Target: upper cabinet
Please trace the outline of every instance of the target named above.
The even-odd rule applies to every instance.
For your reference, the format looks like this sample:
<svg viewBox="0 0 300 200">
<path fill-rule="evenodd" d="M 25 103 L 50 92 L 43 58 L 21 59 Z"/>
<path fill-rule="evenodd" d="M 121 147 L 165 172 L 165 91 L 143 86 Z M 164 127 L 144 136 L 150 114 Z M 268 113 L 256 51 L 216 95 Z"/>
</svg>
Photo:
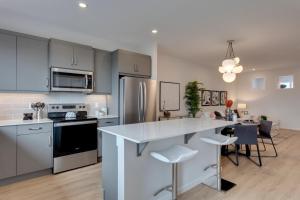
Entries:
<svg viewBox="0 0 300 200">
<path fill-rule="evenodd" d="M 95 82 L 94 93 L 105 94 L 111 94 L 112 90 L 112 69 L 111 62 L 112 56 L 111 52 L 106 51 L 102 50 L 95 50 L 95 69 L 94 74 Z"/>
<path fill-rule="evenodd" d="M 94 71 L 94 51 L 92 47 L 76 44 L 59 40 L 54 39 L 50 39 L 50 50 L 49 55 L 50 67 L 57 67 L 73 69 L 89 71 Z"/>
<path fill-rule="evenodd" d="M 5 31 L 0 31 L 0 69 L 2 73 L 0 75 L 0 91 L 39 91 L 44 92 L 48 91 L 48 73 L 49 75 L 48 66 L 48 41 L 47 39 L 21 34 Z"/>
<path fill-rule="evenodd" d="M 141 76 L 150 77 L 151 75 L 151 56 L 141 54 L 128 51 L 124 50 L 118 50 L 114 52 L 113 53 L 113 66 L 118 69 L 117 70 L 120 74 L 129 75 L 137 75 Z"/>
<path fill-rule="evenodd" d="M 0 78 L 0 90 L 5 91 L 16 90 L 16 64 L 17 66 L 16 57 L 16 36 L 7 34 L 4 34 L 0 33 L 0 71 L 1 69 Z"/>
<path fill-rule="evenodd" d="M 36 39 L 24 37 L 17 37 L 17 90 L 26 91 L 39 91 L 44 92 L 49 91 L 49 80 L 48 59 L 48 39 Z"/>
</svg>

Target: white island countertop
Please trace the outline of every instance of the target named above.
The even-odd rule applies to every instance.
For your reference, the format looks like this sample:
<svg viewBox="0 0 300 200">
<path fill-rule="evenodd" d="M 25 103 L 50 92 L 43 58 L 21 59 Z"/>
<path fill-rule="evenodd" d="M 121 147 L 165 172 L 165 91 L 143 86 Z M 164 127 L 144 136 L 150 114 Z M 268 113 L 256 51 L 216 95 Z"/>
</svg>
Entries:
<svg viewBox="0 0 300 200">
<path fill-rule="evenodd" d="M 53 121 L 47 118 L 43 118 L 45 119 L 36 120 L 38 119 L 30 120 L 14 119 L 4 120 L 0 120 L 0 127 L 3 126 L 7 126 L 22 125 L 35 124 L 48 123 L 52 123 Z"/>
<path fill-rule="evenodd" d="M 98 128 L 100 130 L 106 133 L 114 135 L 136 143 L 142 143 L 159 140 L 180 136 L 191 133 L 205 131 L 224 127 L 236 124 L 236 122 L 220 120 L 216 120 L 200 118 L 186 118 L 182 119 L 170 120 L 132 124 L 113 126 Z"/>
</svg>

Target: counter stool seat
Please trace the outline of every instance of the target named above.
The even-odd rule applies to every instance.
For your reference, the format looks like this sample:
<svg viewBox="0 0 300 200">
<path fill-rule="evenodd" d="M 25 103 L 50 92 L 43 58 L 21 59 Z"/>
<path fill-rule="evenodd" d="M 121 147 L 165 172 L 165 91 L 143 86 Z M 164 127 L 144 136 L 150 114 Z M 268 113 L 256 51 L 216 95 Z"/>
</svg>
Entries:
<svg viewBox="0 0 300 200">
<path fill-rule="evenodd" d="M 217 171 L 216 175 L 217 177 L 217 190 L 220 191 L 226 191 L 232 188 L 235 184 L 231 182 L 221 178 L 221 146 L 228 145 L 235 143 L 237 141 L 238 137 L 232 137 L 226 136 L 219 134 L 210 134 L 212 133 L 208 134 L 202 135 L 200 139 L 204 142 L 208 144 L 215 145 L 217 149 L 217 163 L 209 166 L 204 169 L 204 171 L 211 167 L 216 167 Z"/>
<path fill-rule="evenodd" d="M 157 191 L 154 195 L 155 196 L 156 196 L 160 193 L 165 190 L 172 192 L 172 200 L 176 200 L 177 198 L 177 169 L 178 163 L 180 163 L 190 159 L 195 156 L 198 152 L 198 150 L 194 150 L 184 146 L 180 145 L 175 145 L 165 150 L 151 152 L 150 155 L 154 158 L 162 162 L 172 164 L 172 184 L 164 187 Z"/>
<path fill-rule="evenodd" d="M 152 157 L 156 158 L 156 159 L 166 163 L 172 163 L 170 164 L 182 162 L 187 160 L 191 158 L 199 152 L 197 150 L 193 150 L 184 146 L 178 145 L 177 145 L 172 146 L 172 147 L 162 151 L 152 152 L 150 153 Z"/>
</svg>

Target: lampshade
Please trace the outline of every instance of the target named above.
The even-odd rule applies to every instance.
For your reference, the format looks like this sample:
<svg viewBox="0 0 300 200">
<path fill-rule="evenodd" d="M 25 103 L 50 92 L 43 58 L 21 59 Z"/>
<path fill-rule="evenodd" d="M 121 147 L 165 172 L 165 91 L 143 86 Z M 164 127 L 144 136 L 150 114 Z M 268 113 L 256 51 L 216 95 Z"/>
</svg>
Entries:
<svg viewBox="0 0 300 200">
<path fill-rule="evenodd" d="M 247 107 L 248 106 L 244 103 L 238 103 L 237 108 L 238 109 L 246 109 Z"/>
<path fill-rule="evenodd" d="M 236 78 L 236 74 L 234 73 L 224 73 L 223 76 L 223 80 L 228 83 L 229 83 L 233 82 Z"/>
</svg>

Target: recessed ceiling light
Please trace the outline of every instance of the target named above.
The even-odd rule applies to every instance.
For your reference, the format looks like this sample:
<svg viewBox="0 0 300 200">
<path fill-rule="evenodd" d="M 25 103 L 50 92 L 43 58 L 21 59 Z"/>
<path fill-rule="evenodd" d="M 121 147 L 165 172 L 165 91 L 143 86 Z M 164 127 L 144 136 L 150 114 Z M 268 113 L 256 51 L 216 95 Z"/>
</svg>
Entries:
<svg viewBox="0 0 300 200">
<path fill-rule="evenodd" d="M 87 3 L 83 2 L 79 2 L 78 5 L 79 7 L 83 8 L 87 8 L 88 4 L 87 6 Z"/>
<path fill-rule="evenodd" d="M 158 30 L 154 29 L 152 31 L 153 34 L 157 34 L 158 32 Z"/>
<path fill-rule="evenodd" d="M 252 68 L 252 71 L 256 71 L 256 69 L 254 68 Z"/>
</svg>

